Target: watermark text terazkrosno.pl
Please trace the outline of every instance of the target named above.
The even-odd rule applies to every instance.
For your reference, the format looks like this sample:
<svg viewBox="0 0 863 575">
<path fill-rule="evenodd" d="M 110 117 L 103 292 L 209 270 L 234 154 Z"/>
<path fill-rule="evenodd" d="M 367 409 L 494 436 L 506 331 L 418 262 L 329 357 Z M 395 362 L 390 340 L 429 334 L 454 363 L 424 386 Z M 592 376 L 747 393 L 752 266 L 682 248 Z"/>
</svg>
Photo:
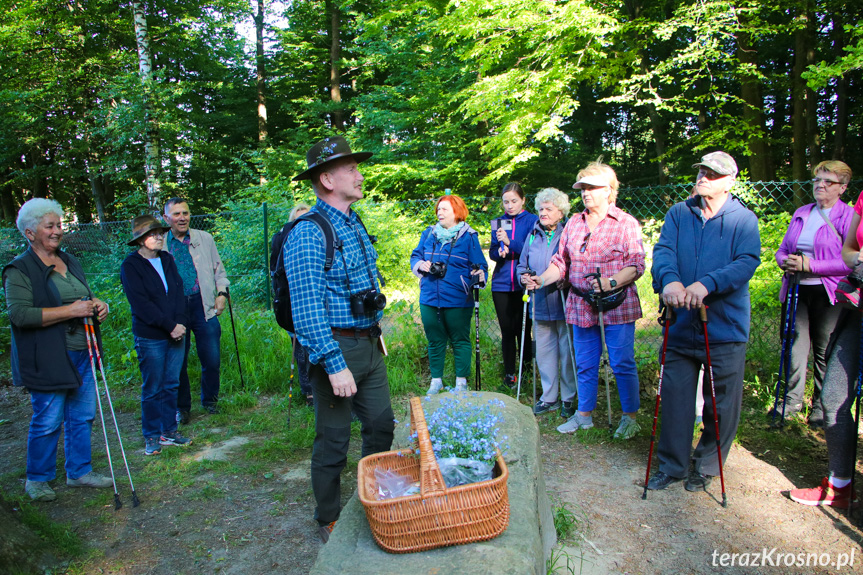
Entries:
<svg viewBox="0 0 863 575">
<path fill-rule="evenodd" d="M 782 552 L 775 548 L 763 548 L 759 551 L 740 553 L 724 553 L 714 550 L 712 554 L 712 566 L 719 567 L 752 567 L 756 568 L 767 567 L 829 567 L 838 571 L 845 567 L 853 567 L 856 559 L 855 554 L 856 550 L 853 546 L 850 551 L 833 553 L 825 552 L 808 552 L 790 553 Z"/>
</svg>

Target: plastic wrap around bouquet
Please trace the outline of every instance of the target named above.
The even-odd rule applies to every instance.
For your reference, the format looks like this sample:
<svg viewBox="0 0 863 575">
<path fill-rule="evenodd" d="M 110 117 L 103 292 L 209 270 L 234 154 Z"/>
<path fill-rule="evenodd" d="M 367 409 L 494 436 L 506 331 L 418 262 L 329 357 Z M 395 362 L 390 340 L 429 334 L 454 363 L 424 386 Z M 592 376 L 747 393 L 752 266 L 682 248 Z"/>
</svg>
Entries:
<svg viewBox="0 0 863 575">
<path fill-rule="evenodd" d="M 419 456 L 411 449 L 379 453 L 365 457 L 358 464 L 358 491 L 374 537 L 379 546 L 388 552 L 405 553 L 492 539 L 504 531 L 508 525 L 510 509 L 507 490 L 508 470 L 503 458 L 498 452 L 491 479 L 447 488 L 433 450 L 420 398 L 415 397 L 410 400 L 411 414 L 411 428 L 417 439 Z M 387 471 L 407 477 L 419 484 L 419 493 L 387 499 L 379 499 L 379 487 L 376 472 Z"/>
</svg>

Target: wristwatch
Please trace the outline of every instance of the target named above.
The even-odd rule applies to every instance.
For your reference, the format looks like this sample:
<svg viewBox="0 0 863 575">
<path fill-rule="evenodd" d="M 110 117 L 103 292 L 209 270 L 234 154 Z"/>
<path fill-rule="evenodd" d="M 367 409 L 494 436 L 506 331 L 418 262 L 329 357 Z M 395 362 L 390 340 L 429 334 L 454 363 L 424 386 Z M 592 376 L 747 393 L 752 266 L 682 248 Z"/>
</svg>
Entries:
<svg viewBox="0 0 863 575">
<path fill-rule="evenodd" d="M 218 292 L 217 296 L 223 296 L 227 298 L 228 297 L 228 293 L 225 291 L 222 291 Z"/>
<path fill-rule="evenodd" d="M 610 286 L 613 290 L 617 285 L 617 281 L 614 279 L 610 278 L 609 281 Z"/>
</svg>

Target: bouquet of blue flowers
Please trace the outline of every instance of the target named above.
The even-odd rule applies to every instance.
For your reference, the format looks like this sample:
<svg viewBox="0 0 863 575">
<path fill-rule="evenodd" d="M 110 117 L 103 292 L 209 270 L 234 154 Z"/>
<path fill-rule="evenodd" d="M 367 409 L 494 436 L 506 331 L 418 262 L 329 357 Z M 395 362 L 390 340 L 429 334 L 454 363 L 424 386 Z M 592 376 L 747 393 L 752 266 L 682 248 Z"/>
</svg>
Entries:
<svg viewBox="0 0 863 575">
<path fill-rule="evenodd" d="M 501 400 L 493 399 L 481 404 L 470 399 L 479 395 L 466 393 L 450 396 L 425 397 L 425 402 L 438 401 L 439 405 L 434 411 L 426 409 L 426 421 L 432 447 L 446 485 L 450 487 L 491 479 L 492 472 L 497 456 L 505 451 L 507 438 L 500 430 L 503 423 L 502 409 L 504 405 Z M 415 434 L 411 439 L 416 440 Z"/>
</svg>

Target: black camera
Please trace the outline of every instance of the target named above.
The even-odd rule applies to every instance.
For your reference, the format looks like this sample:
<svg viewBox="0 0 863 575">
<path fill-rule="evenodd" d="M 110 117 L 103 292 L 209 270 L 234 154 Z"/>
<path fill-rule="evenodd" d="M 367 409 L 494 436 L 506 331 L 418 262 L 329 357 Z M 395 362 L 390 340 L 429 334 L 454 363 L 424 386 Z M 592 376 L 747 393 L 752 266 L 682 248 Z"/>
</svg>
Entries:
<svg viewBox="0 0 863 575">
<path fill-rule="evenodd" d="M 386 305 L 386 296 L 375 289 L 368 289 L 350 296 L 350 304 L 351 312 L 355 315 L 362 315 L 373 312 L 379 311 L 384 309 Z"/>
<path fill-rule="evenodd" d="M 428 274 L 434 277 L 442 278 L 446 275 L 447 271 L 447 263 L 443 261 L 439 261 L 435 262 L 432 262 L 429 269 Z"/>
</svg>

